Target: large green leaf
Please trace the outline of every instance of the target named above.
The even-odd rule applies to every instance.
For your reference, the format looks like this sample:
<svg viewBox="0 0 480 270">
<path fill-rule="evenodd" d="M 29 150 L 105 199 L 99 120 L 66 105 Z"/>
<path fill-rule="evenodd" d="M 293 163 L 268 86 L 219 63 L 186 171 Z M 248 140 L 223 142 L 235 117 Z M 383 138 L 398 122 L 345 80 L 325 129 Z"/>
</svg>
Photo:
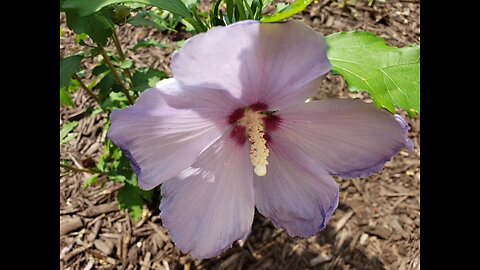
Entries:
<svg viewBox="0 0 480 270">
<path fill-rule="evenodd" d="M 78 72 L 80 68 L 80 64 L 83 58 L 83 55 L 75 55 L 62 59 L 60 62 L 60 89 L 64 88 L 67 89 L 71 80 L 72 76 Z"/>
<path fill-rule="evenodd" d="M 185 5 L 181 0 L 65 0 L 62 6 L 63 9 L 77 9 L 80 16 L 86 16 L 94 13 L 100 10 L 104 7 L 112 4 L 125 3 L 139 3 L 143 4 L 157 7 L 171 12 L 185 18 L 192 18 L 192 17 L 188 9 Z"/>
<path fill-rule="evenodd" d="M 270 16 L 264 16 L 259 20 L 262 22 L 266 23 L 277 22 L 282 21 L 302 11 L 308 7 L 308 5 L 314 0 L 297 0 L 274 14 Z"/>
<path fill-rule="evenodd" d="M 414 117 L 417 112 L 420 112 L 420 45 L 401 48 L 387 46 L 383 39 L 367 32 L 353 31 L 355 32 L 344 32 L 336 33 L 326 37 L 328 47 L 327 52 L 328 57 L 332 65 L 332 72 L 343 76 L 347 82 L 349 90 L 354 92 L 363 91 L 368 92 L 377 106 L 386 108 L 393 113 L 395 112 L 395 107 L 401 108 L 407 112 L 410 117 Z"/>
<path fill-rule="evenodd" d="M 206 31 L 206 28 L 201 21 L 197 21 L 182 1 L 183 0 L 87 0 L 67 0 L 62 4 L 62 8 L 67 14 L 67 11 L 74 12 L 78 12 L 79 16 L 86 16 L 94 13 L 109 5 L 121 3 L 139 3 L 160 8 L 161 9 L 166 10 L 176 15 L 183 17 L 187 21 L 194 27 L 196 32 L 201 32 Z"/>
<path fill-rule="evenodd" d="M 77 35 L 84 33 L 88 34 L 93 41 L 103 46 L 105 46 L 109 37 L 112 35 L 112 31 L 115 26 L 112 20 L 113 16 L 113 9 L 108 9 L 108 8 L 92 14 L 90 14 L 87 16 L 80 16 L 76 10 L 67 10 L 65 11 L 67 22 L 67 26 L 74 31 Z"/>
</svg>

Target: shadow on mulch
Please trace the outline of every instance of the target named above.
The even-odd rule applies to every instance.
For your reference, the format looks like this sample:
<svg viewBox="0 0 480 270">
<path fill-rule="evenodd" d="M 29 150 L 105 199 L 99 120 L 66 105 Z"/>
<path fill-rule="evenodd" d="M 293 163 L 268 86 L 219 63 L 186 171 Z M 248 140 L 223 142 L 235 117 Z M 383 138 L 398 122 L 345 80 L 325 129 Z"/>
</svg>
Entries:
<svg viewBox="0 0 480 270">
<path fill-rule="evenodd" d="M 308 239 L 294 238 L 289 237 L 284 231 L 278 229 L 268 220 L 256 212 L 251 234 L 242 246 L 237 243 L 220 257 L 206 260 L 195 266 L 190 269 L 213 269 L 217 270 L 232 269 L 245 269 L 249 270 L 258 269 L 276 269 L 280 270 L 305 269 L 317 269 L 322 270 L 343 269 L 350 268 L 344 266 L 348 265 L 353 269 L 376 270 L 381 270 L 385 269 L 384 265 L 378 257 L 374 256 L 369 256 L 363 249 L 359 248 L 357 244 L 358 240 L 351 236 L 343 239 L 342 244 L 338 246 L 337 232 L 333 226 L 329 225 L 316 236 Z M 308 248 L 300 243 L 295 243 L 295 239 L 302 241 L 311 241 L 316 246 L 321 250 Z M 339 209 L 351 210 L 346 204 L 340 204 Z M 263 244 L 257 249 L 258 243 Z M 174 269 L 183 269 L 178 267 Z M 327 250 L 331 247 L 331 251 Z"/>
</svg>

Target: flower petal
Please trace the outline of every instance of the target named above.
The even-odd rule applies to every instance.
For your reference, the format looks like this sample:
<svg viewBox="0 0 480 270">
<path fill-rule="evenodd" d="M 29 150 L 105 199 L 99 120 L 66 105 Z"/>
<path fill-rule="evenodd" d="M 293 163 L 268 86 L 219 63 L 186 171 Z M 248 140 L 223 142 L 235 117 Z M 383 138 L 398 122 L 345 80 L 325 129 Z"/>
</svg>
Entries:
<svg viewBox="0 0 480 270">
<path fill-rule="evenodd" d="M 377 109 L 373 104 L 369 104 L 359 100 L 323 100 L 321 101 L 313 101 L 302 105 L 292 107 L 279 112 L 279 117 L 282 119 L 278 136 L 288 140 L 314 159 L 324 165 L 328 172 L 345 178 L 366 177 L 383 169 L 384 164 L 399 152 L 402 147 L 411 149 L 413 145 L 408 136 L 408 125 L 398 116 L 394 116 L 385 111 Z"/>
<path fill-rule="evenodd" d="M 262 24 L 257 21 L 244 21 L 224 27 L 216 27 L 205 33 L 196 35 L 189 40 L 182 49 L 174 54 L 172 61 L 172 70 L 175 78 L 189 85 L 199 85 L 210 88 L 228 90 L 234 98 L 239 98 L 249 104 L 261 102 L 269 105 L 271 109 L 279 109 L 291 104 L 304 102 L 307 98 L 313 95 L 309 88 L 304 87 L 313 80 L 325 74 L 330 70 L 331 66 L 326 54 L 326 44 L 322 35 L 316 32 L 303 23 L 295 21 L 280 23 Z"/>
<path fill-rule="evenodd" d="M 205 88 L 198 86 L 193 87 L 185 84 L 173 78 L 161 80 L 157 83 L 156 88 L 160 90 L 167 104 L 171 107 L 178 109 L 189 109 L 194 111 L 206 118 L 216 121 L 226 120 L 228 116 L 236 109 L 245 107 L 249 105 L 231 96 L 229 92 L 224 90 Z"/>
<path fill-rule="evenodd" d="M 167 104 L 163 95 L 158 89 L 149 89 L 142 94 L 135 104 L 121 111 L 114 111 L 111 115 L 111 126 L 107 135 L 115 144 L 121 148 L 129 159 L 139 178 L 139 186 L 144 189 L 151 189 L 176 175 L 193 164 L 201 151 L 210 145 L 223 134 L 226 125 L 223 120 L 219 122 L 206 118 L 196 111 L 176 109 L 171 107 Z"/>
<path fill-rule="evenodd" d="M 168 230 L 177 246 L 185 253 L 189 252 L 196 258 L 208 258 L 218 255 L 230 247 L 234 241 L 246 238 L 250 230 L 254 214 L 254 204 L 252 180 L 253 176 L 252 167 L 249 161 L 248 147 L 241 147 L 234 143 L 229 137 L 225 136 L 206 149 L 192 166 L 181 173 L 178 177 L 166 182 L 162 186 L 162 198 L 160 207 L 163 224 Z"/>
<path fill-rule="evenodd" d="M 293 145 L 289 145 L 283 139 L 278 137 L 273 133 L 271 137 L 269 161 L 266 175 L 261 177 L 255 176 L 254 181 L 255 203 L 259 212 L 270 219 L 277 226 L 284 229 L 292 236 L 309 237 L 324 229 L 339 202 L 339 187 L 327 171 Z"/>
</svg>

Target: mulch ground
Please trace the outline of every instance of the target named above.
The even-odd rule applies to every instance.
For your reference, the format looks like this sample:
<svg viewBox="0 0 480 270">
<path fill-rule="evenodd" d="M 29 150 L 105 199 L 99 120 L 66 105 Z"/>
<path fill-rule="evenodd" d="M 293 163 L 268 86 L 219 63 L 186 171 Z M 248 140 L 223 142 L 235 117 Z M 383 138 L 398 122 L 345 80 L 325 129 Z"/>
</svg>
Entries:
<svg viewBox="0 0 480 270">
<path fill-rule="evenodd" d="M 100 177 L 100 184 L 87 188 L 83 188 L 84 181 L 92 175 L 81 170 L 94 167 L 102 151 L 102 145 L 105 140 L 104 124 L 107 114 L 99 114 L 94 117 L 85 117 L 94 101 L 81 90 L 74 96 L 75 108 L 60 108 L 60 124 L 69 121 L 79 121 L 77 138 L 61 147 L 60 156 L 73 162 L 76 172 L 62 168 L 60 172 L 60 269 L 163 269 L 343 269 L 419 269 L 420 208 L 419 197 L 420 175 L 419 171 L 420 137 L 419 117 L 408 121 L 411 127 L 409 134 L 416 146 L 414 152 L 408 153 L 403 151 L 389 162 L 381 173 L 365 179 L 344 180 L 337 178 L 341 188 L 340 205 L 325 230 L 308 239 L 291 238 L 283 231 L 276 228 L 266 218 L 256 214 L 251 234 L 241 247 L 237 244 L 220 257 L 206 260 L 198 260 L 181 253 L 173 244 L 158 215 L 160 210 L 144 208 L 144 217 L 137 223 L 117 208 L 116 194 L 121 187 Z M 419 16 L 419 2 L 414 0 L 404 1 L 376 1 L 370 8 L 364 0 L 342 7 L 343 1 L 325 1 L 312 4 L 304 13 L 295 16 L 325 35 L 338 31 L 361 30 L 370 31 L 386 39 L 388 45 L 403 46 L 420 43 Z M 156 39 L 167 44 L 168 48 L 143 48 L 128 54 L 138 67 L 151 67 L 163 70 L 171 75 L 169 67 L 171 53 L 178 47 L 176 42 L 189 35 L 182 32 L 167 35 L 156 31 L 124 25 L 117 32 L 124 47 L 131 49 L 139 39 Z M 366 95 L 349 93 L 342 78 L 328 75 L 315 98 L 354 97 L 368 99 Z M 61 39 L 60 52 L 67 56 L 82 49 L 75 45 L 73 34 L 65 29 L 64 15 L 60 15 L 60 22 L 65 31 Z M 96 63 L 85 61 L 84 68 L 91 70 Z M 86 82 L 91 78 L 87 71 Z"/>
</svg>

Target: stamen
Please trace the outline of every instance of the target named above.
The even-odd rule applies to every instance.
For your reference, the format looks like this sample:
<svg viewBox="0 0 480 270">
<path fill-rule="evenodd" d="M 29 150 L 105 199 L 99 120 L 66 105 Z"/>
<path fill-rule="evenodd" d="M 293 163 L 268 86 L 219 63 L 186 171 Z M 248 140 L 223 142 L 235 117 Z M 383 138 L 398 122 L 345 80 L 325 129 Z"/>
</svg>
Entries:
<svg viewBox="0 0 480 270">
<path fill-rule="evenodd" d="M 255 112 L 250 109 L 245 110 L 245 115 L 238 123 L 247 127 L 247 132 L 250 143 L 251 141 L 250 150 L 250 156 L 251 162 L 254 167 L 254 171 L 256 175 L 261 176 L 266 175 L 268 162 L 267 158 L 269 155 L 269 150 L 266 145 L 267 141 L 264 137 L 265 136 L 263 119 L 266 115 L 259 112 Z"/>
</svg>

